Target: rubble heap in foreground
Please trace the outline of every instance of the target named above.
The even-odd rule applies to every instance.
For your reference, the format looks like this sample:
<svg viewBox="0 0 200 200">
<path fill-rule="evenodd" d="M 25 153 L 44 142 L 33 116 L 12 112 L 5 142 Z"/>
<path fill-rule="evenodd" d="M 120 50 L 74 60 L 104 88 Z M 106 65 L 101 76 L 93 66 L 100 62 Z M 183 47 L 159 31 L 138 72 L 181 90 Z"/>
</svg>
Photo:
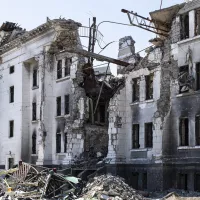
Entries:
<svg viewBox="0 0 200 200">
<path fill-rule="evenodd" d="M 92 181 L 88 182 L 88 183 L 84 190 L 83 189 L 83 194 L 82 198 L 77 199 L 79 200 L 83 200 L 88 199 L 97 200 L 101 199 L 102 200 L 106 199 L 109 200 L 139 200 L 144 198 L 140 195 L 132 188 L 127 184 L 125 183 L 123 178 L 110 175 L 100 175 L 102 176 L 95 177 Z"/>
</svg>

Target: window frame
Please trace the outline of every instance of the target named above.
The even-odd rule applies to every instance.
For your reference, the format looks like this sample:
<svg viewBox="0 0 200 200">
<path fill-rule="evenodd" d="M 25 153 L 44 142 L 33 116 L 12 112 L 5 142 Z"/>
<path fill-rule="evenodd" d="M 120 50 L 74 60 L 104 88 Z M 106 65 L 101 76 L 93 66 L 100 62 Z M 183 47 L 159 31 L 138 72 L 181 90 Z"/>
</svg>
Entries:
<svg viewBox="0 0 200 200">
<path fill-rule="evenodd" d="M 189 118 L 185 117 L 180 117 L 179 120 L 179 146 L 183 147 L 185 146 L 189 146 Z M 184 120 L 184 128 L 185 132 L 183 136 L 182 130 L 183 132 L 182 122 L 183 124 L 182 120 Z M 187 122 L 187 127 L 186 124 L 186 120 Z M 183 138 L 184 136 L 184 140 L 183 142 Z"/>
<path fill-rule="evenodd" d="M 70 113 L 70 95 L 68 94 L 66 95 L 65 96 L 65 115 L 71 114 Z"/>
<path fill-rule="evenodd" d="M 36 154 L 37 152 L 37 136 L 36 131 L 33 131 L 32 138 L 32 151 L 31 149 L 32 153 L 32 154 Z M 34 141 L 34 142 L 33 143 L 33 141 Z"/>
<path fill-rule="evenodd" d="M 132 79 L 132 102 L 138 102 L 140 99 L 140 77 L 139 77 Z M 139 80 L 139 84 L 137 83 Z M 138 92 L 138 96 L 137 94 Z"/>
<path fill-rule="evenodd" d="M 14 120 L 10 120 L 9 123 L 9 138 L 13 138 L 14 136 Z"/>
<path fill-rule="evenodd" d="M 66 57 L 65 62 L 64 75 L 65 77 L 70 76 L 72 62 L 72 58 L 67 58 Z"/>
<path fill-rule="evenodd" d="M 139 149 L 140 148 L 139 139 L 140 128 L 139 124 L 133 124 L 132 127 L 132 149 Z M 138 134 L 134 137 L 134 133 Z M 133 129 L 136 128 L 135 130 Z"/>
<path fill-rule="evenodd" d="M 36 121 L 37 119 L 37 104 L 38 103 L 34 102 L 32 104 L 32 121 Z"/>
<path fill-rule="evenodd" d="M 196 91 L 200 90 L 200 62 L 198 63 L 196 63 Z M 197 69 L 198 67 L 198 71 Z"/>
<path fill-rule="evenodd" d="M 33 69 L 33 74 L 32 87 L 38 87 L 38 69 L 36 68 Z"/>
<path fill-rule="evenodd" d="M 9 74 L 13 74 L 15 71 L 15 66 L 13 65 L 9 67 Z"/>
<path fill-rule="evenodd" d="M 14 86 L 10 86 L 10 98 L 9 102 L 12 103 L 14 103 Z M 13 92 L 12 90 L 13 88 Z"/>
<path fill-rule="evenodd" d="M 153 123 L 152 122 L 149 122 L 145 123 L 145 148 L 153 148 Z M 149 134 L 149 130 L 151 130 L 150 136 L 149 136 L 148 132 Z M 149 142 L 149 138 L 151 135 L 151 139 Z M 151 125 L 151 129 L 147 126 L 150 126 Z"/>
<path fill-rule="evenodd" d="M 62 141 L 61 133 L 59 132 L 60 133 L 56 133 L 56 151 L 57 155 L 59 153 L 61 153 L 62 149 L 62 143 L 61 145 Z M 59 146 L 58 144 L 59 141 Z"/>
<path fill-rule="evenodd" d="M 57 79 L 61 79 L 62 77 L 62 60 L 63 59 L 57 61 Z"/>
<path fill-rule="evenodd" d="M 154 92 L 153 88 L 154 90 L 153 86 L 154 78 L 154 73 L 150 73 L 149 75 L 145 76 L 145 90 L 146 88 L 145 94 L 146 92 L 145 100 L 152 100 L 153 98 L 153 90 Z M 150 86 L 152 83 L 152 89 Z M 152 81 L 151 79 L 152 77 Z"/>
<path fill-rule="evenodd" d="M 56 98 L 56 116 L 61 116 L 62 114 L 62 101 L 61 96 L 60 96 Z M 58 102 L 58 100 L 59 100 L 59 101 Z"/>
<path fill-rule="evenodd" d="M 200 115 L 196 115 L 195 118 L 195 144 L 196 146 L 200 146 Z"/>
<path fill-rule="evenodd" d="M 184 66 L 180 66 L 179 69 L 179 74 L 182 72 L 188 73 L 188 75 L 190 75 L 189 72 L 189 65 L 182 65 Z M 189 92 L 189 89 L 185 91 L 181 91 L 181 90 L 184 86 L 179 85 L 179 94 L 181 94 Z M 186 70 L 187 70 L 187 71 L 186 72 Z M 180 77 L 180 76 L 179 75 L 179 77 Z"/>
</svg>

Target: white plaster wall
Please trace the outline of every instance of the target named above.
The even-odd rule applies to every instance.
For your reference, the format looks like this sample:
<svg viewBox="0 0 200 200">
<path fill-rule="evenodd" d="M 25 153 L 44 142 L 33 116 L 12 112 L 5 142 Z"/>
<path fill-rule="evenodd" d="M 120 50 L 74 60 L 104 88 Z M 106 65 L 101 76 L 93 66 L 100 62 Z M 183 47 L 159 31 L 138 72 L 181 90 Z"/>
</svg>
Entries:
<svg viewBox="0 0 200 200">
<path fill-rule="evenodd" d="M 0 82 L 0 97 L 1 101 L 0 108 L 0 123 L 1 129 L 0 134 L 1 138 L 0 143 L 0 165 L 5 165 L 7 161 L 6 160 L 10 153 L 13 155 L 16 164 L 21 158 L 22 154 L 22 150 L 25 151 L 30 155 L 31 146 L 27 147 L 29 146 L 26 144 L 30 144 L 30 136 L 37 125 L 31 123 L 32 115 L 32 96 L 37 91 L 32 91 L 31 86 L 32 81 L 28 71 L 24 66 L 24 62 L 36 56 L 42 52 L 44 46 L 50 44 L 50 43 L 54 37 L 53 31 L 49 31 L 48 33 L 28 42 L 20 47 L 6 53 L 2 55 L 3 62 L 0 66 L 0 73 L 1 77 Z M 14 103 L 9 103 L 9 87 L 14 85 L 15 90 Z M 9 130 L 9 121 L 14 119 L 14 138 L 8 138 Z M 9 66 L 15 65 L 15 71 L 13 74 L 9 74 Z M 39 114 L 39 111 L 36 113 Z"/>
<path fill-rule="evenodd" d="M 113 162 L 126 162 L 128 163 L 133 162 L 139 163 L 141 159 L 132 161 L 130 158 L 130 154 L 132 150 L 132 127 L 133 123 L 139 123 L 140 127 L 140 132 L 139 136 L 140 144 L 140 148 L 134 151 L 147 151 L 147 161 L 152 159 L 152 157 L 159 157 L 162 153 L 162 132 L 160 128 L 160 119 L 153 120 L 154 114 L 157 109 L 157 101 L 160 97 L 160 79 L 161 73 L 159 65 L 156 69 L 150 71 L 146 68 L 142 68 L 136 71 L 132 71 L 127 75 L 126 80 L 125 86 L 121 91 L 120 89 L 120 94 L 117 94 L 111 99 L 109 109 L 109 127 L 108 131 L 109 137 L 108 158 L 112 158 Z M 145 149 L 144 123 L 153 122 L 154 126 L 153 135 L 153 149 Z M 154 72 L 153 87 L 153 99 L 145 101 L 145 76 L 150 74 L 150 73 Z M 140 77 L 140 101 L 132 104 L 132 79 Z M 138 106 L 140 109 L 140 121 L 133 121 L 133 111 L 134 106 Z M 115 128 L 114 123 L 116 115 L 122 117 L 122 128 Z M 113 136 L 116 135 L 115 139 L 113 142 Z"/>
</svg>

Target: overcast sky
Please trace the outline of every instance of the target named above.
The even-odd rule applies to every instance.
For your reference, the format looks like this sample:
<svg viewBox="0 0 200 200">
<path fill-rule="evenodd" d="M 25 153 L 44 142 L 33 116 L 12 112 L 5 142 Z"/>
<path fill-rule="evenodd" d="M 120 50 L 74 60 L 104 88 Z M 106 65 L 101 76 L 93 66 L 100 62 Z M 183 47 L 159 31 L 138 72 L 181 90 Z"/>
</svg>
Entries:
<svg viewBox="0 0 200 200">
<path fill-rule="evenodd" d="M 149 16 L 149 12 L 159 9 L 161 0 L 70 0 L 19 0 L 5 1 L 1 1 L 0 23 L 3 23 L 5 21 L 9 21 L 17 23 L 21 25 L 21 27 L 30 30 L 36 27 L 45 22 L 47 16 L 51 19 L 62 17 L 64 17 L 67 19 L 72 19 L 79 22 L 84 26 L 88 26 L 90 17 L 91 19 L 94 15 L 97 19 L 97 23 L 107 20 L 125 23 L 129 23 L 127 15 L 121 12 L 122 8 L 132 11 L 136 12 L 141 15 L 147 17 Z M 136 27 L 131 27 L 106 23 L 104 23 L 99 26 L 99 30 L 101 31 L 104 36 L 104 40 L 107 44 L 112 41 L 118 41 L 122 37 L 131 35 L 136 42 L 136 51 L 143 49 L 150 45 L 148 41 L 155 36 L 151 33 Z M 101 54 L 115 58 L 117 57 L 118 47 L 118 42 L 115 42 L 106 48 Z M 185 0 L 163 0 L 163 8 L 176 4 L 183 3 Z M 97 53 L 101 50 L 97 46 L 95 50 Z"/>
</svg>

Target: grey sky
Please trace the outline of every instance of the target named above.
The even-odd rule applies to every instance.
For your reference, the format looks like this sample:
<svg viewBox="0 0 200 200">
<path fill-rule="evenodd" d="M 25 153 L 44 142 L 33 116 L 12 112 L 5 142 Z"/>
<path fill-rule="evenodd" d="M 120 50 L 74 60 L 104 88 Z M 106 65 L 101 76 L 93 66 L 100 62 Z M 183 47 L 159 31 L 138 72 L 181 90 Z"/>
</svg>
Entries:
<svg viewBox="0 0 200 200">
<path fill-rule="evenodd" d="M 160 8 L 160 4 L 161 0 L 114 0 L 70 0 L 25 0 L 15 0 L 11 1 L 1 1 L 0 23 L 7 21 L 15 22 L 19 24 L 24 28 L 30 30 L 45 22 L 47 16 L 51 19 L 55 18 L 59 18 L 61 16 L 67 19 L 72 19 L 81 23 L 85 26 L 88 26 L 89 19 L 93 16 L 97 17 L 97 23 L 105 20 L 114 21 L 125 23 L 128 23 L 127 15 L 121 12 L 122 8 L 136 12 L 141 15 L 148 17 L 150 11 L 158 10 Z M 120 37 L 131 35 L 136 42 L 136 52 L 150 45 L 148 42 L 149 39 L 153 38 L 154 34 L 138 28 L 134 27 L 130 27 L 117 25 L 108 23 L 103 23 L 99 28 L 104 36 L 104 41 L 107 43 L 113 41 L 118 41 Z M 103 51 L 102 54 L 112 57 L 117 57 L 118 47 L 118 42 L 112 44 Z M 179 3 L 183 3 L 185 0 L 163 0 L 163 8 Z M 94 50 L 98 53 L 100 50 L 98 47 Z"/>
</svg>

